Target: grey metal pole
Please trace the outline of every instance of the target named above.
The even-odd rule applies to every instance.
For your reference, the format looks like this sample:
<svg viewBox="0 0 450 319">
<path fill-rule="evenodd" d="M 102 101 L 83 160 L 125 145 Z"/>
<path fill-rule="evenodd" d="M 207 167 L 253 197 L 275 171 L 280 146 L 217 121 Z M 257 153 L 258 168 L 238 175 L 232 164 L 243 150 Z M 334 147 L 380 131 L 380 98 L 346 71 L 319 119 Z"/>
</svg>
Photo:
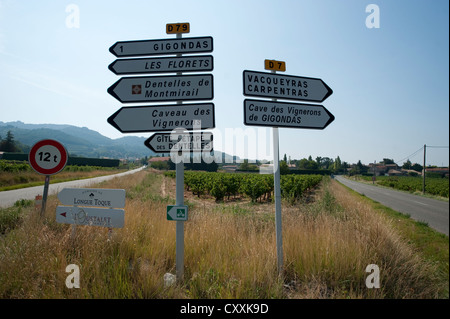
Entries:
<svg viewBox="0 0 450 319">
<path fill-rule="evenodd" d="M 282 228 L 281 205 L 280 175 L 279 158 L 279 132 L 278 127 L 273 127 L 272 130 L 273 138 L 274 166 L 274 186 L 275 208 L 276 237 L 277 255 L 277 261 L 278 273 L 282 275 L 283 269 L 283 259 L 282 236 Z M 276 71 L 272 69 L 271 73 L 276 73 Z M 273 97 L 272 101 L 277 101 L 277 99 Z"/>
<path fill-rule="evenodd" d="M 178 281 L 182 281 L 184 274 L 184 221 L 176 221 L 176 276 Z M 184 205 L 184 159 L 176 163 L 176 205 L 179 206 Z M 183 34 L 177 33 L 175 38 L 181 38 Z M 176 57 L 181 57 L 183 54 L 177 54 Z M 176 104 L 182 104 L 182 101 L 177 101 Z M 182 72 L 177 72 L 177 75 L 182 75 Z M 183 154 L 178 154 L 179 156 L 183 156 Z"/>
<path fill-rule="evenodd" d="M 423 194 L 425 194 L 426 178 L 426 144 L 424 144 L 423 162 L 423 190 L 422 188 Z"/>
<path fill-rule="evenodd" d="M 43 194 L 41 210 L 41 216 L 44 216 L 45 213 L 47 200 L 48 194 L 49 185 L 50 175 L 46 175 L 45 177 L 45 181 Z"/>
</svg>

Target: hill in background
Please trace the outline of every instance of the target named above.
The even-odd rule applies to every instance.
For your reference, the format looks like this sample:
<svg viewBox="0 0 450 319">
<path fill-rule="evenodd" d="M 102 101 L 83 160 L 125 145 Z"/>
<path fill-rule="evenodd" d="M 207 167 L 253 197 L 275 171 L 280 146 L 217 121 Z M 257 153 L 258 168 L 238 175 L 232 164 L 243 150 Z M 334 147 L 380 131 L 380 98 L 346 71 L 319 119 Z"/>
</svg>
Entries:
<svg viewBox="0 0 450 319">
<path fill-rule="evenodd" d="M 77 156 L 99 158 L 103 157 L 125 159 L 130 159 L 141 158 L 147 156 L 153 156 L 157 155 L 144 145 L 145 137 L 128 136 L 116 139 L 108 138 L 93 130 L 83 127 L 79 127 L 71 125 L 47 124 L 26 124 L 20 121 L 10 122 L 0 122 L 0 137 L 5 138 L 9 130 L 13 133 L 15 141 L 21 143 L 24 152 L 28 152 L 31 147 L 38 141 L 44 139 L 55 139 L 62 143 L 66 148 L 71 156 Z"/>
</svg>

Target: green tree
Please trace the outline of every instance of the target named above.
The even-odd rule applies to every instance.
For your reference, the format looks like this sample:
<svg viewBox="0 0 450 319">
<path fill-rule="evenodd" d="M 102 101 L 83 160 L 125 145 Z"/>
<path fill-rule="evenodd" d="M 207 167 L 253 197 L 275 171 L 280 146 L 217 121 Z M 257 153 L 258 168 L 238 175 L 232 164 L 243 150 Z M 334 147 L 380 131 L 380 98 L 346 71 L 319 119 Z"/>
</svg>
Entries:
<svg viewBox="0 0 450 319">
<path fill-rule="evenodd" d="M 403 162 L 402 168 L 405 169 L 411 169 L 412 165 L 411 161 L 408 159 L 404 164 Z"/>
<path fill-rule="evenodd" d="M 319 168 L 330 169 L 332 166 L 334 162 L 331 158 L 327 157 L 323 157 L 325 158 L 322 158 L 322 166 L 319 166 Z"/>
<path fill-rule="evenodd" d="M 424 167 L 419 164 L 416 163 L 412 165 L 411 168 L 411 169 L 416 171 L 418 172 L 422 172 L 423 168 Z"/>
<path fill-rule="evenodd" d="M 316 160 L 318 167 L 321 167 L 322 163 L 322 157 L 318 156 L 317 155 Z"/>
<path fill-rule="evenodd" d="M 342 164 L 339 156 L 335 159 L 334 163 L 333 168 L 335 172 L 339 172 L 341 170 L 342 166 Z"/>
<path fill-rule="evenodd" d="M 0 141 L 0 151 L 9 152 L 17 152 L 21 150 L 16 146 L 16 144 L 14 140 L 14 136 L 12 132 L 10 131 L 8 131 L 5 139 Z"/>
<path fill-rule="evenodd" d="M 249 166 L 248 159 L 244 159 L 244 162 L 239 165 L 239 169 L 244 170 L 249 170 Z"/>
<path fill-rule="evenodd" d="M 285 162 L 284 160 L 279 163 L 280 167 L 280 173 L 281 175 L 288 174 L 289 174 L 290 171 L 286 161 Z"/>
<path fill-rule="evenodd" d="M 305 158 L 301 159 L 298 163 L 298 168 L 301 169 L 317 169 L 318 167 L 317 162 L 313 160 L 312 159 L 310 155 L 310 160 Z"/>
</svg>

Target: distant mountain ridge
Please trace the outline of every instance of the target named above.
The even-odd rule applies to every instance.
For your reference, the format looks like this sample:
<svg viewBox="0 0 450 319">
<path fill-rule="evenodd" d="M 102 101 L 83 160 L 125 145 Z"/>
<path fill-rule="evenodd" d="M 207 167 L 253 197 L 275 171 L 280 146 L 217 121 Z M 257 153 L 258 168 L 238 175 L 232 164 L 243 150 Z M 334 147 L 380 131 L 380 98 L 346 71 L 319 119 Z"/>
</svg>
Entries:
<svg viewBox="0 0 450 319">
<path fill-rule="evenodd" d="M 132 159 L 156 155 L 144 145 L 145 137 L 128 136 L 116 139 L 108 138 L 93 130 L 87 128 L 64 124 L 27 124 L 20 121 L 8 122 L 4 122 L 0 121 L 0 137 L 5 138 L 8 131 L 12 132 L 14 136 L 14 140 L 30 147 L 38 141 L 47 138 L 55 139 L 62 143 L 66 148 L 70 155 L 99 158 L 103 157 Z"/>
<path fill-rule="evenodd" d="M 5 138 L 9 130 L 14 134 L 14 140 L 26 146 L 23 151 L 27 153 L 32 146 L 41 139 L 55 139 L 64 145 L 71 156 L 76 156 L 96 158 L 100 158 L 104 157 L 116 159 L 137 159 L 158 155 L 144 145 L 145 137 L 126 136 L 116 139 L 112 139 L 86 127 L 81 127 L 65 124 L 27 124 L 20 121 L 8 122 L 4 122 L 0 121 L 0 137 Z M 240 158 L 237 156 L 232 156 L 222 152 L 215 150 L 215 156 L 221 156 L 223 163 L 229 163 Z"/>
</svg>

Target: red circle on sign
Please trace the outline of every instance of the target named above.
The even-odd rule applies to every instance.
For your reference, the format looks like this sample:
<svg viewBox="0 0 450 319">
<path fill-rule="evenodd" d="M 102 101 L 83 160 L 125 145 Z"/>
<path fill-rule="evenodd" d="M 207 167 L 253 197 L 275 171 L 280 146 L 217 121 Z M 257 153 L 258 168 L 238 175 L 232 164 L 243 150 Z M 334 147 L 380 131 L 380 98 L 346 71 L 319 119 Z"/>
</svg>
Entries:
<svg viewBox="0 0 450 319">
<path fill-rule="evenodd" d="M 29 153 L 29 163 L 32 168 L 38 173 L 45 175 L 51 175 L 59 173 L 66 166 L 68 158 L 67 150 L 65 148 L 62 144 L 54 140 L 46 139 L 47 140 L 42 140 L 33 145 Z M 46 168 L 41 165 L 36 159 L 36 154 L 40 155 L 40 156 L 44 161 L 48 160 L 49 161 L 53 160 L 57 164 L 50 168 Z M 48 152 L 42 154 L 43 152 L 38 153 L 39 150 L 49 146 L 57 149 L 59 153 L 58 155 L 52 154 Z"/>
</svg>

